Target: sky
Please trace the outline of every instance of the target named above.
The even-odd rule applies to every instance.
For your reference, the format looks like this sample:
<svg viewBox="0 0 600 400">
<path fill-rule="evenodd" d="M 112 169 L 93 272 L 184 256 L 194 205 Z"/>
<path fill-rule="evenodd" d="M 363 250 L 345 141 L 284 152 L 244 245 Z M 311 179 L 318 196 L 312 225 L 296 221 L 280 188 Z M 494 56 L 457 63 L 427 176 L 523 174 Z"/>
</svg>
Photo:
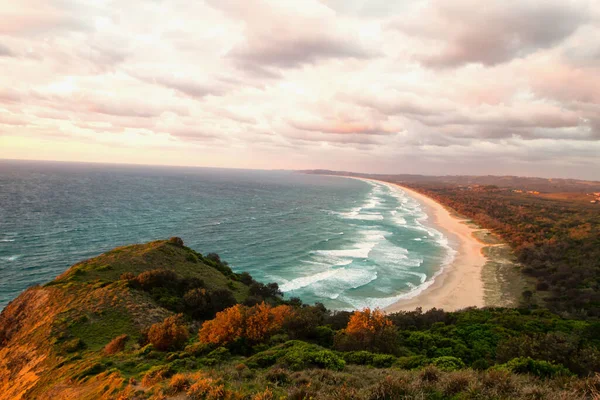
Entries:
<svg viewBox="0 0 600 400">
<path fill-rule="evenodd" d="M 380 173 L 511 175 L 600 179 L 600 0 L 371 0 L 127 0 L 21 0 L 0 2 L 0 158 L 277 169 L 305 169 L 320 168 Z"/>
</svg>

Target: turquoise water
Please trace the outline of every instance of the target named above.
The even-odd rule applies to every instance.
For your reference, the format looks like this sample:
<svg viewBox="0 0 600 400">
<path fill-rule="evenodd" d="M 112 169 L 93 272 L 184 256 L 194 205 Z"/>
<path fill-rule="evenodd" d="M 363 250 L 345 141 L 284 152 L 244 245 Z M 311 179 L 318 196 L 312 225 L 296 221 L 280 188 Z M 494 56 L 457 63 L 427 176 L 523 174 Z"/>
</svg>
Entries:
<svg viewBox="0 0 600 400">
<path fill-rule="evenodd" d="M 277 281 L 288 296 L 298 296 L 306 302 L 320 301 L 332 309 L 349 309 L 367 306 L 387 306 L 400 298 L 413 296 L 429 284 L 452 253 L 444 236 L 425 222 L 426 216 L 418 202 L 401 191 L 384 184 L 337 177 L 309 175 L 285 171 L 268 171 L 99 165 L 64 163 L 0 161 L 0 309 L 28 286 L 49 281 L 75 263 L 121 245 L 179 236 L 191 247 L 203 253 L 216 252 L 237 271 L 249 271 L 258 281 Z"/>
</svg>

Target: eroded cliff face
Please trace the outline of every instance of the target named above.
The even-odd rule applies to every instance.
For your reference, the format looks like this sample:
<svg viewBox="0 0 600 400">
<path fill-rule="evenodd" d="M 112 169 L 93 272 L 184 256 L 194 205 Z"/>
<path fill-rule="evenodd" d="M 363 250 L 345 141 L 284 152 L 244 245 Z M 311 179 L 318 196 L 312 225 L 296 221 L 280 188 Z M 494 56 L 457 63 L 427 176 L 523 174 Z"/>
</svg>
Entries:
<svg viewBox="0 0 600 400">
<path fill-rule="evenodd" d="M 224 287 L 229 281 L 221 272 L 198 259 L 198 254 L 173 241 L 158 241 L 146 244 L 121 247 L 97 257 L 77 264 L 49 284 L 29 288 L 9 304 L 0 315 L 0 399 L 115 399 L 128 383 L 123 375 L 101 362 L 105 355 L 103 348 L 115 337 L 126 334 L 130 338 L 129 345 L 134 345 L 148 327 L 173 313 L 158 305 L 147 292 L 132 289 L 124 275 L 138 274 L 158 268 L 172 270 L 183 277 L 201 279 L 214 287 Z M 244 287 L 236 281 L 233 294 L 243 296 Z"/>
<path fill-rule="evenodd" d="M 50 353 L 48 343 L 48 328 L 58 310 L 49 303 L 49 290 L 38 287 L 34 287 L 27 290 L 7 306 L 0 316 L 0 398 L 15 399 L 23 398 L 27 392 L 33 388 L 47 369 L 46 364 Z"/>
<path fill-rule="evenodd" d="M 86 309 L 81 307 L 84 296 L 77 299 L 78 291 L 71 293 L 67 290 L 55 287 L 34 287 L 27 290 L 7 306 L 0 316 L 0 336 L 2 340 L 0 347 L 0 399 L 35 399 L 50 398 L 69 399 L 109 397 L 106 389 L 120 386 L 123 380 L 112 374 L 103 374 L 87 381 L 72 379 L 76 374 L 94 362 L 94 355 L 85 360 L 75 352 L 65 346 L 71 339 L 61 341 L 60 329 L 67 315 L 80 315 Z"/>
</svg>

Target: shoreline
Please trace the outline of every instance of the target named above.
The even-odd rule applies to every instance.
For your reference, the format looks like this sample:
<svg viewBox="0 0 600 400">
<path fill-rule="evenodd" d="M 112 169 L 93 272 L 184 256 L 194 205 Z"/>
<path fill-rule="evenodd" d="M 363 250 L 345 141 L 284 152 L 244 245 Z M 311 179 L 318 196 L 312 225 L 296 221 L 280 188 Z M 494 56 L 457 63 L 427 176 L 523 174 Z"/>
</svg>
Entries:
<svg viewBox="0 0 600 400">
<path fill-rule="evenodd" d="M 392 189 L 404 191 L 411 197 L 419 202 L 425 212 L 431 219 L 432 227 L 439 230 L 447 237 L 449 246 L 455 251 L 454 257 L 449 263 L 442 265 L 436 274 L 428 279 L 431 283 L 420 292 L 409 298 L 402 299 L 384 308 L 385 312 L 413 311 L 419 306 L 425 311 L 435 308 L 447 311 L 453 311 L 469 307 L 486 307 L 486 289 L 483 275 L 484 267 L 490 260 L 483 252 L 484 248 L 495 246 L 479 240 L 474 234 L 485 229 L 474 227 L 470 220 L 461 218 L 455 215 L 444 206 L 431 198 L 400 184 L 373 179 L 354 177 L 349 177 L 377 182 L 386 185 Z"/>
</svg>

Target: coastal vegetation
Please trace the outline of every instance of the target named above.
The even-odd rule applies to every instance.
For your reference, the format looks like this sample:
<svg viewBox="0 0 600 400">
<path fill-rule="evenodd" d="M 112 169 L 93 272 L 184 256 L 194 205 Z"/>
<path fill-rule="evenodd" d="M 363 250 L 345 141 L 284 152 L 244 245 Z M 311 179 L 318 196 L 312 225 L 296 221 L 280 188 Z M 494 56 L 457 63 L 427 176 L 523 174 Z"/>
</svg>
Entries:
<svg viewBox="0 0 600 400">
<path fill-rule="evenodd" d="M 429 196 L 495 233 L 510 244 L 522 265 L 521 272 L 535 281 L 532 287 L 524 293 L 524 302 L 534 302 L 555 312 L 576 318 L 600 318 L 600 208 L 588 201 L 584 202 L 545 197 L 495 186 L 463 186 L 435 184 L 412 184 L 407 185 Z"/>
<path fill-rule="evenodd" d="M 594 319 L 572 319 L 531 304 L 515 309 L 499 308 L 469 309 L 453 312 L 433 309 L 386 314 L 376 309 L 330 312 L 322 304 L 306 305 L 296 298 L 284 299 L 276 284 L 256 283 L 248 273 L 236 274 L 217 255 L 205 256 L 184 246 L 179 239 L 119 248 L 76 265 L 55 280 L 43 286 L 32 287 L 10 304 L 0 316 L 0 398 L 40 398 L 49 394 L 57 398 L 154 399 L 285 399 L 508 398 L 595 398 L 600 392 L 600 323 Z"/>
</svg>

